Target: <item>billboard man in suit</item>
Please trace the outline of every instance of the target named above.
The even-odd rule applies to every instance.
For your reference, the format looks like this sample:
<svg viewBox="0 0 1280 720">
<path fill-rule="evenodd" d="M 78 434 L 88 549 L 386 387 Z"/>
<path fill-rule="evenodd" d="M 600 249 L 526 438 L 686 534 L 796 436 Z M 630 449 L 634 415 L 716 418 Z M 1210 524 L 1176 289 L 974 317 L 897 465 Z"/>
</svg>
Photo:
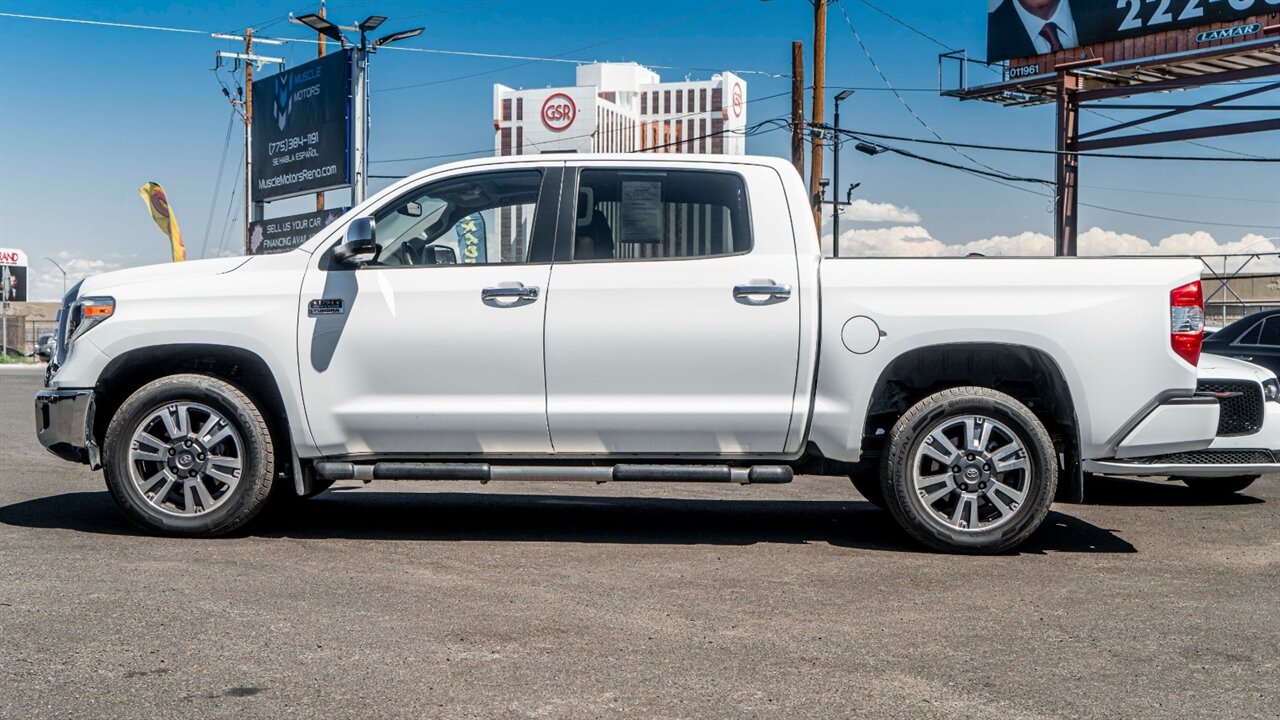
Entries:
<svg viewBox="0 0 1280 720">
<path fill-rule="evenodd" d="M 1071 6 L 1071 0 L 1002 0 L 989 14 L 988 39 L 988 61 L 1012 59 L 1050 53 L 1077 47 L 1081 44 Z"/>
</svg>

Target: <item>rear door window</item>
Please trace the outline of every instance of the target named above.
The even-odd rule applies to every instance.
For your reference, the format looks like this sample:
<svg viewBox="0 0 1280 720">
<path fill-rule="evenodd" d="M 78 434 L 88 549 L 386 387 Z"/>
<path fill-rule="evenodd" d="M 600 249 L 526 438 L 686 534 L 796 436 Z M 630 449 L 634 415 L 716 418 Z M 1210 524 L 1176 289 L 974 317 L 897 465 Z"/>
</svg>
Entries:
<svg viewBox="0 0 1280 720">
<path fill-rule="evenodd" d="M 584 169 L 580 174 L 572 239 L 565 233 L 556 250 L 557 261 L 637 261 L 661 259 L 691 259 L 739 254 L 751 251 L 752 239 L 745 183 L 741 175 L 729 172 L 647 169 Z"/>
</svg>

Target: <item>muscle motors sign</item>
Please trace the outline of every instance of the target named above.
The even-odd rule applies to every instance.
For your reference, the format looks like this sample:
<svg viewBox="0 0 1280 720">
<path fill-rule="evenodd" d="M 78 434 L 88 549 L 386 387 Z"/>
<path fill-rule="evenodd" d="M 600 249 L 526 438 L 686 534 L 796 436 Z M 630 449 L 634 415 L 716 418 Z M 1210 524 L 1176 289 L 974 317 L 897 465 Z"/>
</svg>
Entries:
<svg viewBox="0 0 1280 720">
<path fill-rule="evenodd" d="M 348 49 L 253 82 L 253 120 L 252 124 L 253 196 L 254 201 L 267 201 L 347 186 L 351 181 L 350 143 L 351 67 L 352 52 Z"/>
<path fill-rule="evenodd" d="M 249 234 L 249 254 L 271 254 L 289 251 L 301 245 L 346 212 L 347 208 L 336 208 L 315 212 L 281 217 L 251 222 Z"/>
<path fill-rule="evenodd" d="M 1078 49 L 1080 57 L 1102 57 L 1109 62 L 1137 59 L 1194 48 L 1195 44 L 1227 40 L 1237 41 L 1257 34 L 1280 13 L 1280 0 L 992 0 L 988 21 L 988 61 L 1000 61 L 1054 54 Z M 1172 37 L 1170 41 L 1113 45 L 1103 48 L 1099 45 L 1133 40 L 1170 32 L 1185 33 L 1186 38 Z"/>
</svg>

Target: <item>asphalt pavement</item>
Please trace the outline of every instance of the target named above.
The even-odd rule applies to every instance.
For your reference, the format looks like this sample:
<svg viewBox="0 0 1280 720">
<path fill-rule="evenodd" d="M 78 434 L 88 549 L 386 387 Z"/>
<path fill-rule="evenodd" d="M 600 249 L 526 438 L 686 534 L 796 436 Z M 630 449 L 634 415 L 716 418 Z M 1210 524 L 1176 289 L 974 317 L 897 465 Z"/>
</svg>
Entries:
<svg viewBox="0 0 1280 720">
<path fill-rule="evenodd" d="M 791 485 L 740 487 L 555 483 L 350 483 L 262 520 L 235 538 L 197 541 L 148 537 L 135 532 L 114 507 L 99 474 L 58 460 L 38 446 L 32 426 L 31 397 L 41 385 L 39 375 L 0 370 L 0 717 L 635 718 L 1276 718 L 1280 710 L 1280 479 L 1268 477 L 1234 499 L 1207 504 L 1176 483 L 1101 478 L 1088 486 L 1089 504 L 1055 506 L 1044 528 L 1018 552 L 1001 557 L 958 557 L 924 552 L 840 478 L 801 477 Z"/>
</svg>

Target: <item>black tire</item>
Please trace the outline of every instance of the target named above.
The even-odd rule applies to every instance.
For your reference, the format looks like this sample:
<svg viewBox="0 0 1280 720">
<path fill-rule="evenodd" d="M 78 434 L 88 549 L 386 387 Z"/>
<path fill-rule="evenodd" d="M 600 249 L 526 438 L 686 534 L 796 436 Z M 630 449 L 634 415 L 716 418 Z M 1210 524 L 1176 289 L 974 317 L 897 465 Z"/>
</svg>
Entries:
<svg viewBox="0 0 1280 720">
<path fill-rule="evenodd" d="M 1177 478 L 1182 482 L 1195 494 L 1204 497 L 1224 497 L 1243 491 L 1253 484 L 1260 476 L 1256 475 L 1244 475 L 1240 476 L 1220 477 L 1194 477 Z"/>
<path fill-rule="evenodd" d="M 132 522 L 147 531 L 160 534 L 193 537 L 211 537 L 227 534 L 247 524 L 262 510 L 270 494 L 276 466 L 275 451 L 269 427 L 261 412 L 251 399 L 234 386 L 217 378 L 194 374 L 180 374 L 159 379 L 140 388 L 121 405 L 109 423 L 103 446 L 106 484 L 118 506 Z M 158 411 L 177 403 L 198 403 L 219 412 L 239 436 L 242 454 L 238 482 L 212 510 L 191 516 L 170 514 L 154 507 L 131 477 L 131 445 L 134 432 Z"/>
<path fill-rule="evenodd" d="M 887 444 L 882 469 L 881 486 L 889 512 L 912 537 L 935 549 L 956 553 L 987 554 L 1005 552 L 1021 544 L 1038 529 L 1046 517 L 1057 487 L 1057 466 L 1053 443 L 1042 423 L 1025 405 L 1003 393 L 984 387 L 959 387 L 932 394 L 909 409 L 894 425 Z M 948 503 L 954 497 L 958 508 L 964 503 L 962 515 L 971 510 L 981 523 L 981 513 L 996 514 L 989 529 L 961 529 L 950 525 L 921 498 L 925 490 L 916 491 L 914 478 L 916 454 L 933 430 L 964 417 L 985 417 L 1000 423 L 1022 447 L 1015 457 L 1027 459 L 1026 469 L 1017 474 L 1024 500 L 1019 503 L 1009 502 L 1012 496 L 1000 496 L 996 499 L 1013 507 L 1004 514 L 988 498 L 999 490 L 985 490 L 990 479 L 1006 480 L 1010 476 L 992 471 L 989 475 L 982 475 L 984 494 L 973 493 L 973 500 L 964 500 L 955 483 L 968 480 L 964 473 L 953 474 L 939 484 L 950 482 L 953 489 L 934 502 Z M 980 467 L 984 456 L 975 456 Z M 967 462 L 968 454 L 956 456 Z M 993 458 L 989 465 L 999 465 Z"/>
<path fill-rule="evenodd" d="M 886 503 L 880 476 L 875 475 L 861 474 L 850 475 L 851 481 L 857 491 L 869 502 L 880 510 L 886 510 Z"/>
</svg>

